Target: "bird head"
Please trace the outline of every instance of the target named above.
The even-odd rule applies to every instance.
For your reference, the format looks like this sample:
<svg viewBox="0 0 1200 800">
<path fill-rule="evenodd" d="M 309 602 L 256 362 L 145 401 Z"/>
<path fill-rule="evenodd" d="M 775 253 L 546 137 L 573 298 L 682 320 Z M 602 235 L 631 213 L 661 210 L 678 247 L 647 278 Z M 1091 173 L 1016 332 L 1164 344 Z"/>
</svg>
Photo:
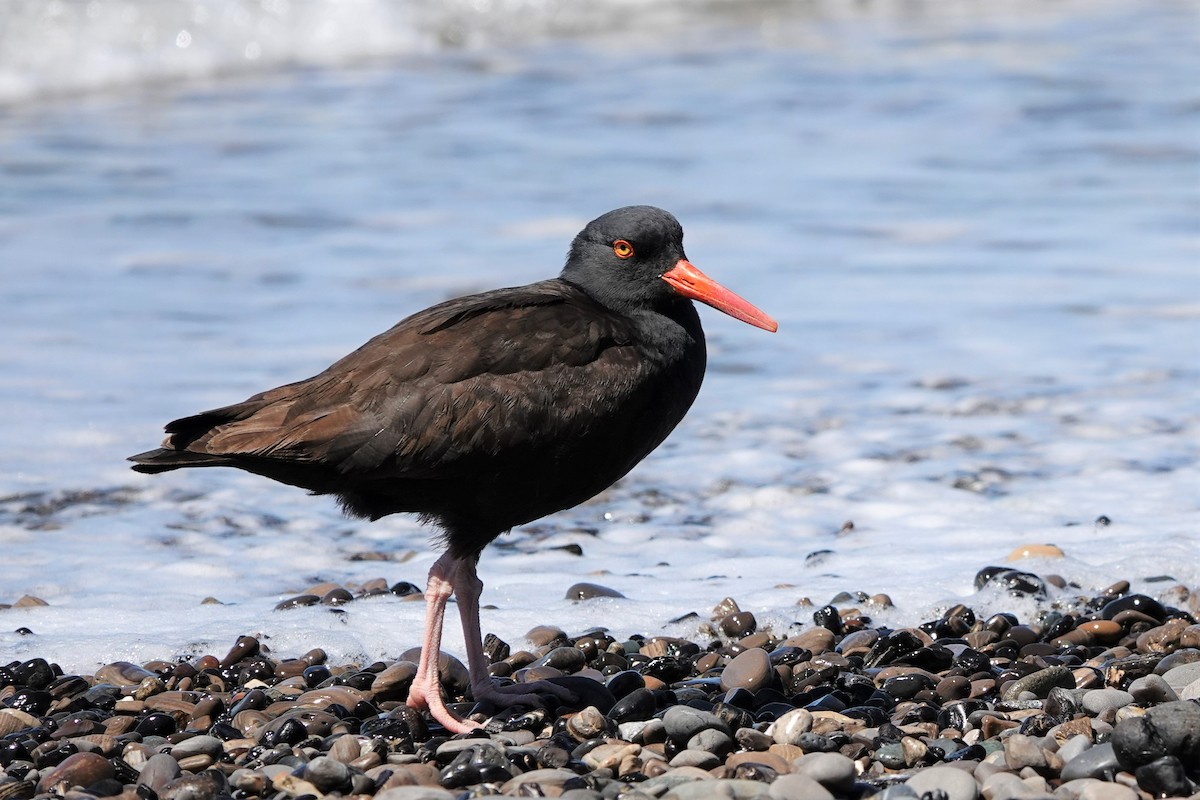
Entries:
<svg viewBox="0 0 1200 800">
<path fill-rule="evenodd" d="M 649 206 L 629 206 L 611 211 L 590 222 L 573 240 L 561 278 L 579 286 L 604 305 L 620 310 L 656 306 L 683 298 L 700 301 L 746 323 L 774 332 L 778 326 L 772 318 L 745 300 L 709 278 L 688 261 L 684 252 L 682 227 L 673 215 L 661 209 Z"/>
</svg>

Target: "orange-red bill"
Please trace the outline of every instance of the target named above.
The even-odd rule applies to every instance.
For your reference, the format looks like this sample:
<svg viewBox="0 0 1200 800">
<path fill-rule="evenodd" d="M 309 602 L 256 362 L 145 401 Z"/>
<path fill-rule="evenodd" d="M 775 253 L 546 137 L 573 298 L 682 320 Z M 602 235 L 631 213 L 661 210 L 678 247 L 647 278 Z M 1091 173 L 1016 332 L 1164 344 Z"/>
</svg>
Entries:
<svg viewBox="0 0 1200 800">
<path fill-rule="evenodd" d="M 685 259 L 680 259 L 673 268 L 664 273 L 661 277 L 679 294 L 690 299 L 698 300 L 742 321 L 771 332 L 777 331 L 778 325 L 771 317 L 742 298 L 711 279 Z"/>
</svg>

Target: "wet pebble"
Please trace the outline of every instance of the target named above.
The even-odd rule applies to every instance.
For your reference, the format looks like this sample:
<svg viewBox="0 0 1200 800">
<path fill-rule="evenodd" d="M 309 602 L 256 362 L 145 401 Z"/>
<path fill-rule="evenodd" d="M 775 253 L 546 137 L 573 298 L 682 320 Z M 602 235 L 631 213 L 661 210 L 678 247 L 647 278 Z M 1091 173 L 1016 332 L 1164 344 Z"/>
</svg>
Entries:
<svg viewBox="0 0 1200 800">
<path fill-rule="evenodd" d="M 725 598 L 707 622 L 694 617 L 698 639 L 661 635 L 615 640 L 600 629 L 575 635 L 551 625 L 537 626 L 519 652 L 491 635 L 486 649 L 498 675 L 517 678 L 543 671 L 575 698 L 559 707 L 500 713 L 485 731 L 452 738 L 403 703 L 416 670 L 417 649 L 376 664 L 335 664 L 319 649 L 280 661 L 255 637 L 240 636 L 227 653 L 177 661 L 107 664 L 92 675 L 65 675 L 49 661 L 34 657 L 0 666 L 0 800 L 32 800 L 35 793 L 54 791 L 67 800 L 88 800 L 84 795 L 165 800 L 294 800 L 305 796 L 444 797 L 488 791 L 567 797 L 796 797 L 917 798 L 941 791 L 948 798 L 1055 796 L 1112 800 L 1182 791 L 1195 782 L 1200 706 L 1178 699 L 1200 689 L 1200 628 L 1181 608 L 1190 595 L 1173 589 L 1168 603 L 1130 594 L 1130 585 L 1118 581 L 1095 597 L 1071 598 L 1067 581 L 995 569 L 984 580 L 1008 591 L 1053 584 L 1061 595 L 1028 620 L 1007 612 L 980 617 L 963 603 L 913 628 L 872 628 L 859 611 L 871 603 L 867 593 L 845 592 L 813 616 L 818 623 L 778 631 Z M 469 676 L 460 660 L 442 654 L 447 701 L 466 713 Z M 386 591 L 387 581 L 380 579 L 345 592 Z M 314 597 L 342 587 L 309 587 Z"/>
</svg>

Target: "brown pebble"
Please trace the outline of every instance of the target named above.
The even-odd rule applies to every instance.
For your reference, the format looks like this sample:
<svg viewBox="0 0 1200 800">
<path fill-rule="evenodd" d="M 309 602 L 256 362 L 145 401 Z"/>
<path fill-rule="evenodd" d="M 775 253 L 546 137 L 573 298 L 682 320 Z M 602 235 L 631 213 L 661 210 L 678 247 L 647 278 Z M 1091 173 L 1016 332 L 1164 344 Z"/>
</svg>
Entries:
<svg viewBox="0 0 1200 800">
<path fill-rule="evenodd" d="M 726 760 L 725 765 L 735 768 L 743 764 L 762 764 L 780 774 L 785 774 L 791 771 L 790 763 L 778 754 L 767 751 L 768 752 L 743 752 L 731 754 Z"/>
<path fill-rule="evenodd" d="M 558 628 L 549 626 L 537 626 L 526 633 L 525 638 L 529 640 L 535 647 L 541 647 L 549 644 L 557 639 L 567 639 L 565 632 Z"/>
<path fill-rule="evenodd" d="M 81 753 L 71 754 L 58 765 L 43 773 L 38 782 L 38 793 L 49 792 L 59 787 L 64 789 L 74 787 L 88 787 L 101 780 L 114 777 L 114 768 L 110 761 L 98 753 Z"/>
<path fill-rule="evenodd" d="M 569 586 L 563 599 L 581 601 L 597 598 L 625 598 L 622 593 L 609 587 L 589 582 L 580 582 Z"/>
<path fill-rule="evenodd" d="M 814 627 L 780 641 L 779 647 L 797 647 L 806 649 L 815 654 L 823 653 L 833 648 L 836 638 L 832 632 L 822 627 Z"/>
<path fill-rule="evenodd" d="M 968 697 L 971 693 L 971 682 L 964 676 L 949 676 L 939 681 L 933 691 L 943 703 Z"/>
<path fill-rule="evenodd" d="M 1120 640 L 1123 633 L 1122 625 L 1114 620 L 1089 620 L 1078 625 L 1076 629 L 1086 631 L 1100 644 L 1104 645 L 1113 644 Z"/>
<path fill-rule="evenodd" d="M 721 673 L 720 684 L 722 691 L 729 691 L 736 688 L 744 688 L 753 693 L 769 685 L 774 675 L 769 655 L 764 650 L 756 648 L 743 651 L 732 660 Z"/>
<path fill-rule="evenodd" d="M 1028 544 L 1016 548 L 1007 556 L 1007 560 L 1011 562 L 1029 558 L 1061 558 L 1065 555 L 1063 550 L 1055 545 L 1051 544 Z"/>
</svg>

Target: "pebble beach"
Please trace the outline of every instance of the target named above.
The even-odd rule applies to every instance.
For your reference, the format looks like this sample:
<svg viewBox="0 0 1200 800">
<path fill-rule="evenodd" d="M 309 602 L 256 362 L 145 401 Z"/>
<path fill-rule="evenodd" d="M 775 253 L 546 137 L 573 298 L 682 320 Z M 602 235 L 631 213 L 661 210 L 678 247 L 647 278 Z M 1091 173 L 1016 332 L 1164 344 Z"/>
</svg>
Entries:
<svg viewBox="0 0 1200 800">
<path fill-rule="evenodd" d="M 984 617 L 962 603 L 912 628 L 873 626 L 872 610 L 891 604 L 886 595 L 839 597 L 787 630 L 759 629 L 755 615 L 726 597 L 707 615 L 689 614 L 697 632 L 692 638 L 636 635 L 618 641 L 603 628 L 573 633 L 546 623 L 527 632 L 522 650 L 489 633 L 485 641 L 494 677 L 521 682 L 550 680 L 572 691 L 576 702 L 487 713 L 463 695 L 469 683 L 465 666 L 450 654 L 442 655 L 443 689 L 457 711 L 483 724 L 476 732 L 451 736 L 403 703 L 416 671 L 417 649 L 374 663 L 340 663 L 318 647 L 296 658 L 277 658 L 265 637 L 241 636 L 228 651 L 179 660 L 109 663 L 90 674 L 70 674 L 38 657 L 0 667 L 0 794 L 12 800 L 42 797 L 190 800 L 346 797 L 445 800 L 492 795 L 578 798 L 774 798 L 778 800 L 833 798 L 1045 798 L 1103 800 L 1194 796 L 1200 772 L 1200 595 L 1179 584 L 1165 589 L 1162 603 L 1119 582 L 1090 597 L 1054 574 L 1043 577 L 1010 566 L 981 569 L 974 582 L 1045 601 L 1033 620 L 1003 612 Z M 278 611 L 323 604 L 332 615 L 367 597 L 419 598 L 411 584 L 377 579 L 357 588 L 323 584 L 279 603 Z M 581 603 L 616 592 L 594 583 L 569 590 Z"/>
<path fill-rule="evenodd" d="M 507 796 L 670 798 L 1193 798 L 1200 789 L 1200 334 L 1200 82 L 1199 16 L 1189 3 L 1122 0 L 906 3 L 569 2 L 100 0 L 76 4 L 13 0 L 0 14 L 0 800 L 293 800 Z M 332 501 L 229 470 L 135 476 L 124 458 L 157 444 L 165 421 L 310 375 L 410 313 L 453 296 L 555 275 L 573 233 L 597 213 L 632 202 L 663 206 L 682 220 L 691 261 L 780 320 L 770 338 L 702 309 L 710 361 L 699 399 L 675 434 L 626 478 L 591 501 L 503 535 L 482 554 L 483 630 L 497 680 L 563 682 L 578 702 L 495 713 L 468 698 L 460 633 L 446 630 L 443 690 L 456 711 L 481 723 L 478 733 L 452 737 L 404 705 L 420 639 L 425 575 L 440 551 L 417 519 L 347 520 Z"/>
</svg>

